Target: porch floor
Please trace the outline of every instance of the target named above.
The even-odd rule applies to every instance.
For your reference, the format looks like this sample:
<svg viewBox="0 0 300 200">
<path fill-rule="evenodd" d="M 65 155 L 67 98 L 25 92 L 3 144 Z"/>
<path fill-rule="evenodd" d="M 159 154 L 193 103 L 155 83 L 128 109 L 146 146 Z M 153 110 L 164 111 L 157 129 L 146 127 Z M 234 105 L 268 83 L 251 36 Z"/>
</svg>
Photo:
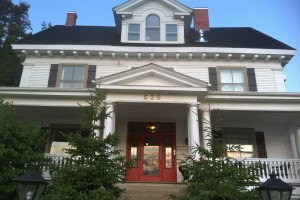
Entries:
<svg viewBox="0 0 300 200">
<path fill-rule="evenodd" d="M 181 183 L 154 183 L 134 182 L 127 182 L 129 183 L 121 184 L 120 186 L 121 188 L 125 188 L 126 190 L 124 194 L 122 196 L 121 200 L 127 199 L 132 200 L 168 200 L 171 194 L 177 195 L 178 196 L 182 193 L 181 190 L 185 188 L 185 184 Z"/>
</svg>

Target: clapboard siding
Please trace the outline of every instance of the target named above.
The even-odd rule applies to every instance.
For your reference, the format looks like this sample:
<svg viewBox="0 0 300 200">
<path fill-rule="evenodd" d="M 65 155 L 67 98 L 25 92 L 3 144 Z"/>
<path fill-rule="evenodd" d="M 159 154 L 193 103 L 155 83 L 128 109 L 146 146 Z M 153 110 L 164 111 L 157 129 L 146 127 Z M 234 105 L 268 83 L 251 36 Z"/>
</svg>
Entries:
<svg viewBox="0 0 300 200">
<path fill-rule="evenodd" d="M 255 69 L 256 79 L 257 84 L 257 88 L 258 92 L 276 92 L 277 90 L 275 78 L 273 73 L 274 72 L 270 70 L 272 69 Z"/>
<path fill-rule="evenodd" d="M 160 3 L 159 3 L 156 1 L 150 1 L 137 8 L 135 8 L 134 13 L 135 15 L 139 15 L 151 9 L 157 9 L 164 13 L 166 15 L 172 15 L 174 11 L 173 11 L 165 6 L 164 6 Z"/>
<path fill-rule="evenodd" d="M 33 66 L 31 72 L 28 84 L 28 87 L 47 87 L 48 83 L 49 74 L 50 70 L 50 65 L 39 65 L 37 66 Z"/>
<path fill-rule="evenodd" d="M 285 131 L 284 127 L 277 126 L 277 127 L 273 125 L 273 127 L 265 127 L 264 133 L 266 146 L 268 158 L 280 158 L 284 159 L 288 158 L 292 158 L 292 155 L 290 145 L 291 147 L 290 141 L 287 135 L 288 134 L 282 134 L 286 132 Z"/>
<path fill-rule="evenodd" d="M 98 64 L 96 74 L 96 79 L 99 78 L 114 74 L 131 69 L 130 67 L 126 66 L 99 66 Z"/>
<path fill-rule="evenodd" d="M 178 165 L 180 161 L 184 159 L 188 154 L 188 147 L 185 143 L 185 139 L 186 139 L 188 135 L 187 134 L 187 126 L 186 122 L 179 122 L 177 123 L 176 124 L 176 148 L 177 154 L 176 152 L 177 158 L 177 164 Z M 177 182 L 181 182 L 183 179 L 182 175 L 179 171 L 177 165 L 177 178 Z"/>
<path fill-rule="evenodd" d="M 177 66 L 173 69 L 178 72 L 197 79 L 207 82 L 209 82 L 208 68 L 207 67 L 203 67 L 185 66 Z"/>
</svg>

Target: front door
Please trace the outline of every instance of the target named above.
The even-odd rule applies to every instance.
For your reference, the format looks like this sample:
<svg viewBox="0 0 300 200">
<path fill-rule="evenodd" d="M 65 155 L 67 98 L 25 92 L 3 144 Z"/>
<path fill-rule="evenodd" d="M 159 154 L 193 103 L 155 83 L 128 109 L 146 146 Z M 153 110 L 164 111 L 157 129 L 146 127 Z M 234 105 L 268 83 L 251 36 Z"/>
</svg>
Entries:
<svg viewBox="0 0 300 200">
<path fill-rule="evenodd" d="M 176 182 L 176 165 L 175 132 L 175 123 L 157 122 L 159 123 L 147 122 L 129 122 L 128 127 L 127 157 L 127 159 L 133 158 L 136 159 L 135 166 L 129 169 L 127 179 L 129 181 L 157 182 Z"/>
</svg>

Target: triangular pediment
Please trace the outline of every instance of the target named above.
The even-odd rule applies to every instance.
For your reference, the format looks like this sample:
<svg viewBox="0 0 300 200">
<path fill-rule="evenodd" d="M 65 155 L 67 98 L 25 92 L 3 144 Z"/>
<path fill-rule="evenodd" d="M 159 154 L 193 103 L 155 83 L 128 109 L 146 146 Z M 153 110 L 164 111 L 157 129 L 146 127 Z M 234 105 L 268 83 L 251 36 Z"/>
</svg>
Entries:
<svg viewBox="0 0 300 200">
<path fill-rule="evenodd" d="M 132 69 L 115 74 L 104 77 L 96 81 L 99 82 L 100 80 L 100 85 L 123 86 L 129 86 L 150 87 L 175 87 L 194 88 L 192 87 L 199 88 L 207 88 L 208 83 L 191 77 L 175 71 L 172 69 L 167 68 L 151 63 L 144 66 L 133 68 Z"/>
<path fill-rule="evenodd" d="M 191 9 L 184 5 L 180 3 L 175 0 L 130 0 L 132 1 L 128 1 L 114 8 L 113 9 L 114 12 L 118 13 L 122 13 L 122 12 L 126 13 L 127 12 L 131 12 L 144 5 L 152 1 L 157 2 L 161 4 L 161 6 L 164 6 L 170 9 L 174 12 L 179 13 L 191 13 L 192 11 Z"/>
</svg>

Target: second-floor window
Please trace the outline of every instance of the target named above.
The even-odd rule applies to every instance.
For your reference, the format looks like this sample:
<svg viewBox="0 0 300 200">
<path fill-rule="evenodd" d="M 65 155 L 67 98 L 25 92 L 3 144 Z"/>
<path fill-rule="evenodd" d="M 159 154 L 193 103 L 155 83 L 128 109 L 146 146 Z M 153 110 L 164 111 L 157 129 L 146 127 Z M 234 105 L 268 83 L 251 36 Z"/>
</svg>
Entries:
<svg viewBox="0 0 300 200">
<path fill-rule="evenodd" d="M 160 41 L 160 19 L 157 15 L 153 14 L 150 14 L 146 19 L 146 41 Z"/>
<path fill-rule="evenodd" d="M 128 40 L 131 41 L 139 41 L 140 39 L 140 24 L 129 24 L 128 31 Z"/>
<path fill-rule="evenodd" d="M 220 79 L 221 91 L 234 91 L 239 92 L 245 91 L 245 85 L 244 70 L 242 69 L 220 69 Z"/>
<path fill-rule="evenodd" d="M 85 79 L 85 66 L 72 66 L 64 65 L 62 66 L 61 67 L 61 71 L 59 81 L 59 87 L 62 88 L 82 88 L 84 87 Z"/>
</svg>

